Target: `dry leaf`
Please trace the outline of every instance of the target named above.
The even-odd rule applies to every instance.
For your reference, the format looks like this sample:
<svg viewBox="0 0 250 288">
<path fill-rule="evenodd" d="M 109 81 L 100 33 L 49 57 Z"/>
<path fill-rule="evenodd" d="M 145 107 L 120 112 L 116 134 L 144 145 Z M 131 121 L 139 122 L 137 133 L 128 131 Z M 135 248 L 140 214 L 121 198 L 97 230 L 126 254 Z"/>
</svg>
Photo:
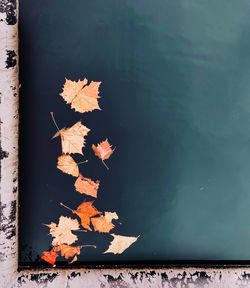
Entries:
<svg viewBox="0 0 250 288">
<path fill-rule="evenodd" d="M 74 109 L 79 112 L 83 113 L 92 111 L 96 109 L 100 110 L 99 103 L 98 105 L 99 91 L 99 87 L 101 83 L 102 82 L 96 82 L 92 81 L 88 86 L 86 77 L 83 81 L 73 81 L 66 79 L 63 89 L 63 92 L 60 94 L 68 104 L 71 104 L 71 108 Z"/>
<path fill-rule="evenodd" d="M 72 246 L 63 244 L 58 246 L 53 249 L 56 252 L 61 252 L 61 256 L 62 256 L 66 259 L 70 258 L 76 255 L 80 255 L 80 253 L 81 247 L 79 246 L 74 246 L 76 247 Z"/>
<path fill-rule="evenodd" d="M 111 229 L 112 229 L 116 226 L 112 223 L 112 220 L 116 220 L 118 219 L 118 215 L 114 212 L 105 212 L 104 216 L 102 216 L 94 218 L 91 219 L 92 225 L 93 223 L 94 230 L 98 232 L 109 233 Z"/>
<path fill-rule="evenodd" d="M 116 212 L 105 212 L 105 217 L 108 222 L 111 222 L 113 220 L 118 220 L 119 218 Z"/>
<path fill-rule="evenodd" d="M 76 177 L 79 175 L 79 171 L 77 163 L 74 160 L 70 155 L 66 155 L 64 154 L 58 157 L 57 165 L 57 168 L 65 173 L 69 174 Z"/>
<path fill-rule="evenodd" d="M 70 154 L 74 153 L 78 153 L 83 155 L 82 149 L 85 145 L 85 138 L 84 138 L 90 130 L 86 126 L 82 125 L 80 121 L 69 128 L 64 128 L 58 131 L 53 138 L 54 138 L 60 135 L 61 139 L 62 148 L 62 152 L 65 154 L 69 153 Z"/>
<path fill-rule="evenodd" d="M 78 260 L 77 256 L 73 256 L 75 257 L 68 263 L 71 264 L 72 264 Z"/>
<path fill-rule="evenodd" d="M 104 160 L 106 160 L 110 157 L 114 150 L 108 141 L 108 139 L 105 139 L 107 140 L 103 141 L 96 146 L 97 145 L 92 144 L 92 149 L 97 157 L 101 159 L 102 161 L 102 162 L 107 169 L 109 169 L 107 165 L 105 164 Z"/>
<path fill-rule="evenodd" d="M 45 225 L 50 228 L 50 234 L 51 234 L 53 238 L 52 245 L 55 246 L 63 244 L 67 244 L 70 245 L 75 242 L 78 238 L 77 236 L 72 233 L 72 230 L 78 230 L 79 228 L 79 224 L 77 220 L 78 219 L 73 219 L 69 217 L 60 216 L 58 226 L 57 224 L 52 222 L 51 224 Z"/>
<path fill-rule="evenodd" d="M 97 191 L 99 187 L 99 183 L 100 183 L 98 180 L 95 182 L 89 178 L 85 178 L 83 175 L 79 174 L 79 176 L 75 182 L 74 186 L 75 186 L 76 191 L 80 192 L 81 194 L 85 194 L 96 198 L 97 196 Z"/>
<path fill-rule="evenodd" d="M 107 253 L 120 254 L 122 253 L 130 246 L 135 242 L 136 242 L 139 236 L 137 237 L 131 237 L 118 235 L 112 234 L 110 235 L 114 237 L 114 238 L 110 244 L 109 248 L 103 253 Z"/>
<path fill-rule="evenodd" d="M 87 80 L 86 78 L 82 81 L 78 80 L 77 82 L 66 79 L 63 89 L 63 91 L 60 95 L 63 97 L 67 104 L 71 103 L 73 100 L 79 93 L 83 87 L 84 86 L 87 84 Z"/>
<path fill-rule="evenodd" d="M 106 141 L 103 141 L 96 146 L 93 143 L 92 148 L 96 156 L 100 158 L 100 159 L 104 161 L 105 160 L 109 158 L 113 152 L 112 147 L 113 146 L 109 144 L 108 139 L 104 140 Z"/>
<path fill-rule="evenodd" d="M 55 265 L 56 259 L 58 256 L 58 254 L 52 250 L 53 251 L 46 251 L 42 253 L 41 258 L 43 260 L 47 262 L 52 265 Z"/>
<path fill-rule="evenodd" d="M 77 261 L 77 255 L 80 255 L 81 249 L 81 248 L 86 247 L 91 247 L 96 248 L 96 246 L 94 245 L 88 245 L 74 246 L 62 244 L 63 245 L 61 245 L 54 247 L 52 251 L 56 252 L 56 253 L 60 252 L 62 257 L 66 258 L 64 259 L 68 259 L 72 257 L 74 258 L 68 263 L 71 264 Z"/>
<path fill-rule="evenodd" d="M 91 231 L 92 230 L 90 227 L 90 218 L 98 215 L 102 213 L 96 209 L 93 205 L 93 202 L 95 201 L 87 201 L 82 203 L 78 206 L 77 210 L 74 210 L 74 213 L 78 215 L 80 217 L 82 226 L 86 229 Z"/>
</svg>

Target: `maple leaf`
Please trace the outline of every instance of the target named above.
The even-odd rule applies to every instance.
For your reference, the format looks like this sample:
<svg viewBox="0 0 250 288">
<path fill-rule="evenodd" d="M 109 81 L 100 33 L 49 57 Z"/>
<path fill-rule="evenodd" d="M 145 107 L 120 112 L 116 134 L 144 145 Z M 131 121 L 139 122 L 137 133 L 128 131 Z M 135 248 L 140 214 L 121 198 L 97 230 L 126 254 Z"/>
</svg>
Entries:
<svg viewBox="0 0 250 288">
<path fill-rule="evenodd" d="M 96 198 L 97 196 L 97 191 L 99 187 L 100 182 L 98 180 L 95 182 L 89 178 L 85 178 L 83 175 L 79 174 L 79 176 L 75 182 L 74 186 L 75 186 L 76 191 L 80 192 L 79 193 L 88 195 Z"/>
<path fill-rule="evenodd" d="M 55 246 L 63 244 L 67 244 L 70 245 L 76 241 L 79 238 L 71 232 L 74 230 L 78 230 L 79 228 L 79 224 L 77 219 L 73 219 L 69 217 L 67 217 L 61 216 L 59 219 L 59 223 L 57 224 L 52 222 L 51 224 L 46 224 L 46 225 L 50 230 L 50 234 L 51 234 L 53 238 L 52 245 Z"/>
<path fill-rule="evenodd" d="M 82 113 L 86 112 L 90 112 L 96 109 L 101 110 L 98 103 L 98 98 L 100 98 L 99 93 L 99 87 L 101 83 L 102 82 L 98 82 L 92 81 L 87 85 L 88 82 L 86 78 L 84 80 L 80 81 L 73 81 L 66 79 L 63 89 L 63 91 L 60 95 L 63 97 L 67 104 L 71 104 L 71 108 L 76 110 L 77 111 Z"/>
<path fill-rule="evenodd" d="M 136 242 L 139 237 L 131 237 L 118 235 L 112 234 L 110 235 L 114 237 L 114 238 L 110 244 L 108 248 L 104 253 L 104 254 L 107 253 L 120 254 L 122 253 L 130 246 L 135 242 Z"/>
<path fill-rule="evenodd" d="M 58 252 L 60 252 L 62 257 L 66 258 L 64 259 L 70 259 L 68 258 L 74 257 L 69 264 L 71 264 L 76 261 L 77 261 L 77 255 L 80 255 L 81 248 L 86 247 L 91 247 L 96 248 L 96 246 L 94 245 L 87 245 L 75 246 L 67 245 L 63 244 L 53 248 L 53 251 Z"/>
<path fill-rule="evenodd" d="M 56 252 L 61 252 L 61 256 L 62 256 L 66 259 L 73 257 L 76 255 L 80 255 L 81 246 L 74 246 L 62 244 L 58 246 L 53 249 Z"/>
<path fill-rule="evenodd" d="M 75 214 L 81 219 L 81 225 L 86 229 L 91 231 L 92 230 L 90 227 L 90 218 L 98 215 L 102 213 L 96 209 L 93 205 L 93 202 L 95 201 L 86 201 L 84 202 L 83 202 L 78 206 L 76 210 L 74 210 L 70 208 L 62 203 L 59 204 L 61 205 Z"/>
<path fill-rule="evenodd" d="M 57 168 L 63 172 L 71 175 L 77 177 L 79 174 L 79 169 L 77 164 L 74 160 L 70 155 L 66 155 L 64 154 L 58 157 L 57 165 Z"/>
<path fill-rule="evenodd" d="M 75 210 L 75 214 L 76 214 L 80 217 L 82 226 L 86 229 L 88 230 L 92 230 L 90 227 L 90 218 L 97 215 L 101 214 L 101 212 L 96 209 L 93 205 L 93 202 L 95 201 L 88 201 L 80 204 L 77 208 L 77 210 Z"/>
<path fill-rule="evenodd" d="M 107 139 L 103 141 L 96 146 L 97 145 L 92 144 L 92 150 L 93 150 L 95 155 L 100 159 L 101 159 L 106 168 L 108 169 L 108 168 L 104 161 L 105 160 L 109 159 L 114 150 L 108 141 L 108 139 Z"/>
<path fill-rule="evenodd" d="M 52 139 L 58 136 L 62 137 L 61 138 L 62 152 L 64 154 L 70 153 L 68 154 L 78 153 L 82 155 L 83 155 L 82 149 L 85 147 L 85 138 L 84 138 L 88 133 L 91 130 L 86 127 L 87 126 L 82 125 L 80 121 L 79 121 L 69 128 L 65 128 L 61 129 L 54 135 Z"/>
<path fill-rule="evenodd" d="M 115 227 L 115 226 L 112 222 L 112 220 L 116 220 L 118 219 L 118 215 L 114 212 L 105 212 L 104 216 L 96 217 L 91 219 L 91 221 L 93 225 L 95 231 L 100 232 L 106 233 L 111 232 L 109 231 Z"/>
<path fill-rule="evenodd" d="M 55 265 L 56 259 L 58 256 L 58 254 L 56 252 L 52 251 L 44 251 L 41 256 L 41 259 L 52 265 Z"/>
</svg>

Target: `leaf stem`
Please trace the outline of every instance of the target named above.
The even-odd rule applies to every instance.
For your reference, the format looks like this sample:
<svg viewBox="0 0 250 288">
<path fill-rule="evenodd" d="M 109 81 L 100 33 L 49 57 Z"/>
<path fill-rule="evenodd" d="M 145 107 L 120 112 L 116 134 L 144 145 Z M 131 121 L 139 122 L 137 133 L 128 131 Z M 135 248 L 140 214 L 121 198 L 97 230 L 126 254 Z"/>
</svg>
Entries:
<svg viewBox="0 0 250 288">
<path fill-rule="evenodd" d="M 105 166 L 108 171 L 109 169 L 109 168 L 104 161 L 103 159 L 102 161 L 103 165 Z"/>
<path fill-rule="evenodd" d="M 87 160 L 84 161 L 76 163 L 79 165 L 80 164 L 87 163 L 89 161 Z"/>
<path fill-rule="evenodd" d="M 67 206 L 62 203 L 60 203 L 60 205 L 69 210 L 73 213 L 75 213 L 74 210 Z"/>
<path fill-rule="evenodd" d="M 97 248 L 96 245 L 80 245 L 79 247 L 81 248 L 86 247 L 90 247 Z"/>
<path fill-rule="evenodd" d="M 60 131 L 60 130 L 56 122 L 54 117 L 54 113 L 52 112 L 50 112 L 52 119 L 59 133 Z"/>
</svg>

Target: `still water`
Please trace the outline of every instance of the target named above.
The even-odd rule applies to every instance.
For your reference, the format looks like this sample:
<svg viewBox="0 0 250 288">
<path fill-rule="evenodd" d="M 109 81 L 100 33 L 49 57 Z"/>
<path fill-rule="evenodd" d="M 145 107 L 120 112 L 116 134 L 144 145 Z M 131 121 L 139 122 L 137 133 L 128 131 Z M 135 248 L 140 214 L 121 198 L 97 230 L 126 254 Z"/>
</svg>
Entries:
<svg viewBox="0 0 250 288">
<path fill-rule="evenodd" d="M 62 202 L 75 209 L 85 198 L 74 190 L 72 177 L 62 173 L 56 168 L 56 160 L 60 153 L 60 138 L 50 140 L 56 131 L 50 116 L 52 110 L 60 127 L 68 127 L 80 120 L 91 129 L 84 152 L 89 161 L 79 168 L 85 176 L 102 181 L 98 198 L 95 204 L 100 211 L 116 211 L 122 224 L 117 224 L 116 235 L 140 236 L 139 240 L 121 255 L 103 254 L 112 239 L 109 235 L 78 233 L 80 244 L 96 244 L 98 249 L 85 249 L 79 257 L 79 261 L 188 260 L 250 260 L 250 85 L 250 2 L 242 0 L 228 1 L 224 0 L 196 1 L 169 0 L 119 1 L 112 0 L 72 1 L 22 0 L 20 4 L 20 61 L 21 71 L 20 124 L 21 130 L 20 151 L 20 263 L 24 264 L 32 262 L 39 265 L 38 255 L 50 247 L 51 237 L 43 223 L 57 222 L 61 215 L 72 217 L 71 213 L 58 204 Z M 60 97 L 65 77 L 76 80 L 86 77 L 90 80 L 102 81 L 100 105 L 102 110 L 82 114 L 74 112 Z M 117 148 L 107 163 L 111 170 L 106 169 L 91 151 L 91 145 L 107 138 Z"/>
</svg>

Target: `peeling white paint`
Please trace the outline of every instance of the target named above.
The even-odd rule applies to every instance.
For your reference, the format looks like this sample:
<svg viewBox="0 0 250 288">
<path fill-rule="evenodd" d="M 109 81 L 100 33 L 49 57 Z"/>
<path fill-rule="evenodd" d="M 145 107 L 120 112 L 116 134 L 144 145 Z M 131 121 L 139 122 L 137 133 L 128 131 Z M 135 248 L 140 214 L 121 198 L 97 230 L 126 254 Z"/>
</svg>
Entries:
<svg viewBox="0 0 250 288">
<path fill-rule="evenodd" d="M 90 288 L 121 287 L 125 288 L 144 287 L 173 287 L 177 288 L 196 287 L 216 288 L 225 287 L 250 287 L 250 269 L 245 267 L 243 268 L 207 268 L 201 267 L 197 268 L 147 269 L 96 269 L 92 270 L 84 269 L 52 269 L 36 270 L 32 269 L 18 272 L 17 216 L 18 198 L 17 181 L 18 169 L 18 65 L 13 65 L 13 67 L 6 68 L 7 50 L 13 51 L 18 55 L 18 28 L 12 18 L 9 22 L 11 26 L 6 19 L 6 13 L 0 13 L 0 93 L 1 101 L 0 105 L 1 129 L 1 171 L 0 194 L 1 209 L 0 232 L 0 288 L 33 288 L 48 287 L 69 288 L 73 287 Z M 0 3 L 8 4 L 7 0 L 0 0 Z M 11 0 L 9 5 L 15 6 L 15 1 Z"/>
</svg>

